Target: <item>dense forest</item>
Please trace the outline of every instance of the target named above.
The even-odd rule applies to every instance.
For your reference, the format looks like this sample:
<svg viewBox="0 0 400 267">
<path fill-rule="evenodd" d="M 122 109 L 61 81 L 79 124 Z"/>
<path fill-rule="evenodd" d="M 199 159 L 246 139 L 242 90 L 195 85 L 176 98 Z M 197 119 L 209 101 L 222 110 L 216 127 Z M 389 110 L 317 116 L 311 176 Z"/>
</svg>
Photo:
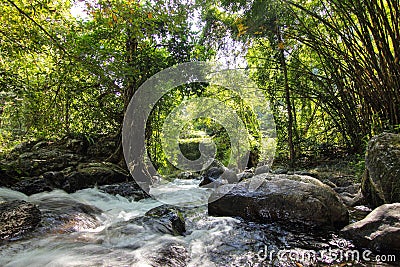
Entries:
<svg viewBox="0 0 400 267">
<path fill-rule="evenodd" d="M 5 0 L 1 2 L 0 55 L 0 129 L 1 151 L 7 151 L 22 141 L 37 139 L 58 139 L 66 136 L 84 138 L 89 141 L 105 135 L 120 138 L 124 114 L 135 91 L 151 76 L 166 68 L 180 63 L 199 61 L 220 61 L 228 68 L 243 68 L 264 93 L 273 113 L 278 137 L 277 158 L 293 166 L 297 161 L 348 155 L 362 155 L 368 140 L 374 135 L 384 131 L 398 132 L 400 124 L 400 58 L 399 0 L 373 0 L 364 1 L 346 0 L 334 0 L 174 1 L 135 1 L 129 0 L 69 1 L 43 0 L 37 1 Z M 161 170 L 171 169 L 160 145 L 162 126 L 169 113 L 183 101 L 199 97 L 214 97 L 224 102 L 238 113 L 249 131 L 251 155 L 257 159 L 259 151 L 257 121 L 238 96 L 221 87 L 199 83 L 179 87 L 164 96 L 153 109 L 146 126 L 146 142 L 149 156 Z M 181 133 L 182 145 L 191 155 L 192 146 L 204 133 L 213 138 L 218 146 L 218 156 L 223 162 L 231 149 L 226 131 L 211 118 L 198 118 Z M 120 163 L 122 156 L 120 147 L 108 160 Z"/>
</svg>

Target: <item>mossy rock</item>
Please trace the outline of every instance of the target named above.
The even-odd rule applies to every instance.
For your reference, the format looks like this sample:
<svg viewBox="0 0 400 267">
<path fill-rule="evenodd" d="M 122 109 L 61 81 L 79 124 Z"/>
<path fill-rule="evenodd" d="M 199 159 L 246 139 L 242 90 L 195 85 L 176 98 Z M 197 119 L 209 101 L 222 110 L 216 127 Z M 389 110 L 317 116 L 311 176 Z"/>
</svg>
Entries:
<svg viewBox="0 0 400 267">
<path fill-rule="evenodd" d="M 376 136 L 370 140 L 366 155 L 366 169 L 362 181 L 362 192 L 366 200 L 371 206 L 376 207 L 386 203 L 391 203 L 400 202 L 400 135 L 388 133 L 383 133 L 383 134 Z"/>
</svg>

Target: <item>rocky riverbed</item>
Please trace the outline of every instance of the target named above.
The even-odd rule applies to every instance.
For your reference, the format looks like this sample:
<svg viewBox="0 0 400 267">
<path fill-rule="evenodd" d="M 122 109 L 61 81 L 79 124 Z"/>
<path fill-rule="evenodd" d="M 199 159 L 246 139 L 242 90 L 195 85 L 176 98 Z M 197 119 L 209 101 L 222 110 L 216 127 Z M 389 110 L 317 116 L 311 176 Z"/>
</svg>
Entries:
<svg viewBox="0 0 400 267">
<path fill-rule="evenodd" d="M 383 135 L 372 140 L 367 158 L 366 174 L 361 184 L 356 184 L 349 176 L 320 177 L 314 172 L 305 171 L 293 173 L 280 169 L 270 170 L 264 167 L 243 172 L 228 169 L 216 162 L 203 172 L 194 174 L 186 172 L 152 185 L 149 194 L 142 190 L 123 167 L 104 161 L 116 143 L 97 147 L 90 146 L 79 140 L 67 140 L 57 143 L 45 141 L 22 145 L 1 160 L 0 215 L 0 266 L 42 266 L 46 265 L 75 266 L 319 266 L 327 265 L 376 266 L 396 266 L 400 259 L 400 207 L 379 191 L 390 186 L 384 182 L 389 180 L 396 189 L 394 178 L 375 178 L 379 173 L 376 166 L 395 166 L 399 159 L 383 151 L 397 147 L 397 139 L 392 136 Z M 376 205 L 377 198 L 383 206 Z"/>
</svg>

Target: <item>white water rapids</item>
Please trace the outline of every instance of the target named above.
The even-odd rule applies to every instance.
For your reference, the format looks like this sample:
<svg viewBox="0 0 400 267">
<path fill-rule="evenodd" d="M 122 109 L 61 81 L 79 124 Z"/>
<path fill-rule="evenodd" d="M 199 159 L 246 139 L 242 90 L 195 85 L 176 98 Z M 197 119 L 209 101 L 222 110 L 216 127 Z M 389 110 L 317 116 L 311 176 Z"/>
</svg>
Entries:
<svg viewBox="0 0 400 267">
<path fill-rule="evenodd" d="M 183 237 L 159 232 L 132 219 L 143 217 L 146 212 L 165 203 L 148 198 L 136 202 L 120 196 L 115 196 L 102 192 L 95 188 L 81 190 L 71 194 L 60 190 L 28 196 L 10 189 L 0 188 L 0 202 L 18 199 L 38 204 L 41 211 L 45 212 L 42 204 L 67 212 L 71 201 L 93 206 L 101 210 L 96 219 L 100 222 L 95 226 L 84 217 L 75 219 L 79 223 L 72 227 L 74 231 L 50 231 L 34 232 L 31 237 L 0 245 L 0 266 L 10 267 L 29 266 L 163 266 L 293 266 L 294 262 L 285 262 L 260 258 L 260 251 L 264 248 L 274 252 L 285 247 L 298 250 L 325 248 L 335 243 L 336 235 L 318 236 L 285 230 L 277 224 L 265 225 L 247 222 L 238 219 L 226 217 L 213 217 L 207 215 L 207 205 L 188 209 L 184 213 L 186 225 L 186 233 Z M 204 202 L 210 194 L 210 190 L 199 188 L 196 180 L 176 180 L 152 189 L 151 192 L 167 203 L 195 203 Z"/>
<path fill-rule="evenodd" d="M 133 218 L 142 216 L 149 210 L 164 203 L 153 199 L 145 199 L 135 202 L 119 196 L 110 195 L 93 188 L 78 191 L 70 195 L 60 190 L 28 196 L 21 193 L 0 187 L 0 199 L 9 200 L 20 199 L 35 203 L 43 199 L 47 201 L 58 200 L 64 201 L 68 205 L 68 199 L 91 205 L 102 210 L 102 214 L 98 218 L 101 222 L 100 227 L 83 229 L 79 227 L 76 232 L 56 234 L 50 233 L 37 236 L 24 240 L 14 241 L 0 247 L 0 266 L 140 266 L 157 266 L 152 259 L 157 256 L 158 251 L 172 244 L 182 245 L 188 252 L 188 266 L 216 266 L 216 262 L 210 256 L 209 251 L 218 250 L 224 239 L 235 235 L 233 226 L 241 224 L 238 219 L 223 217 L 218 218 L 206 216 L 206 206 L 196 208 L 186 220 L 186 227 L 189 233 L 185 236 L 174 236 L 155 232 L 138 225 L 122 224 Z M 209 191 L 198 188 L 198 181 L 191 181 L 178 180 L 174 182 L 154 189 L 152 193 L 157 194 L 166 203 L 187 202 L 195 202 L 208 197 Z M 177 194 L 178 189 L 182 194 Z"/>
</svg>

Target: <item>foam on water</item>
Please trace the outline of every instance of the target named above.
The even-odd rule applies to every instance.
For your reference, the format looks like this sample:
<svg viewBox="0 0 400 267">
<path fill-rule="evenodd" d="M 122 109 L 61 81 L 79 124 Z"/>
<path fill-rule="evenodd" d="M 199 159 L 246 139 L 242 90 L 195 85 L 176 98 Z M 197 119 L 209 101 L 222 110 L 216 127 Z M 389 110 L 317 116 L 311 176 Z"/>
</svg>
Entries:
<svg viewBox="0 0 400 267">
<path fill-rule="evenodd" d="M 209 197 L 210 190 L 198 188 L 199 181 L 193 180 L 175 180 L 170 183 L 161 185 L 151 189 L 151 193 L 157 196 L 158 200 L 152 199 L 145 199 L 138 201 L 132 201 L 120 196 L 115 196 L 102 192 L 95 188 L 81 190 L 71 194 L 60 190 L 28 196 L 5 188 L 0 188 L 0 201 L 7 201 L 15 199 L 21 199 L 35 203 L 45 203 L 52 208 L 52 202 L 56 202 L 53 206 L 62 210 L 62 204 L 80 203 L 98 208 L 103 212 L 96 217 L 100 222 L 98 226 L 91 228 L 77 228 L 75 232 L 37 232 L 30 238 L 0 245 L 0 266 L 12 267 L 25 266 L 158 266 L 157 257 L 170 257 L 162 254 L 163 249 L 181 245 L 187 252 L 187 262 L 183 266 L 266 266 L 265 262 L 257 257 L 260 249 L 266 247 L 270 250 L 277 250 L 281 248 L 290 248 L 299 249 L 307 247 L 317 250 L 329 246 L 336 237 L 332 235 L 323 238 L 314 236 L 310 233 L 297 233 L 275 224 L 266 225 L 248 222 L 228 217 L 213 217 L 207 215 L 207 206 L 197 206 Z M 179 204 L 187 203 L 190 208 L 184 208 L 184 213 L 187 231 L 185 236 L 174 236 L 155 231 L 151 228 L 139 223 L 135 218 L 141 217 L 148 211 L 165 203 Z M 279 262 L 277 266 L 293 266 L 293 262 L 285 263 Z M 172 262 L 169 266 L 181 266 Z M 83 216 L 77 220 L 86 220 Z M 80 225 L 92 225 L 83 223 Z"/>
<path fill-rule="evenodd" d="M 21 199 L 38 204 L 44 202 L 51 206 L 51 201 L 64 201 L 66 206 L 72 201 L 93 206 L 102 210 L 102 214 L 99 218 L 102 226 L 90 229 L 80 229 L 76 232 L 59 234 L 47 234 L 3 245 L 0 252 L 0 266 L 148 266 L 154 266 L 152 259 L 162 247 L 171 244 L 179 244 L 191 250 L 191 257 L 196 259 L 196 255 L 204 254 L 206 250 L 203 243 L 210 243 L 210 238 L 221 230 L 216 226 L 206 230 L 195 230 L 186 236 L 174 236 L 153 232 L 140 225 L 131 223 L 130 219 L 142 216 L 149 210 L 165 203 L 180 204 L 184 203 L 197 204 L 208 198 L 209 191 L 197 188 L 199 181 L 192 181 L 176 180 L 168 184 L 161 185 L 151 191 L 163 202 L 152 199 L 145 199 L 138 201 L 132 201 L 120 196 L 115 196 L 102 192 L 95 188 L 81 190 L 71 194 L 58 190 L 36 194 L 29 197 L 21 193 L 8 189 L 0 188 L 0 200 L 5 201 Z M 193 217 L 199 217 L 199 225 L 206 224 L 201 218 L 206 215 L 205 207 L 200 207 Z M 221 227 L 226 227 L 226 221 L 237 221 L 231 218 L 214 218 L 208 224 L 213 226 L 216 221 L 221 221 Z M 199 266 L 196 260 L 194 266 Z"/>
</svg>

